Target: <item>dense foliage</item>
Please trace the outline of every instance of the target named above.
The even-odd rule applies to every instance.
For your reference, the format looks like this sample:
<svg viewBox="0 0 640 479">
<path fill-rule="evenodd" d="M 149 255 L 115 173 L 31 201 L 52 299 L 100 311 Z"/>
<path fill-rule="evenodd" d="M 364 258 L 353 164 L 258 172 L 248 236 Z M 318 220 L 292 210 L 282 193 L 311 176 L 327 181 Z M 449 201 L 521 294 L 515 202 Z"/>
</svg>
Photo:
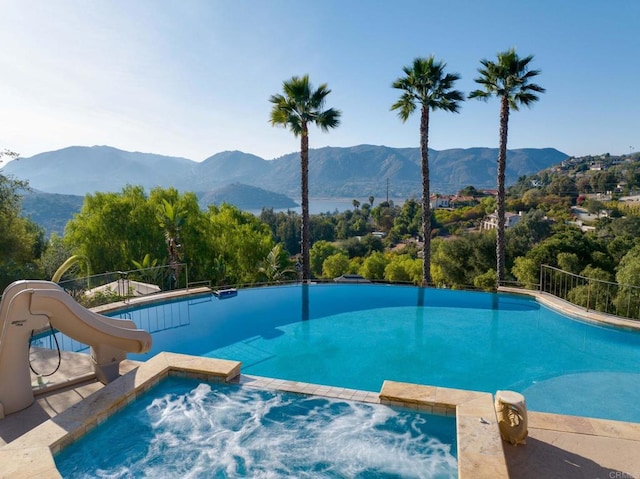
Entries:
<svg viewBox="0 0 640 479">
<path fill-rule="evenodd" d="M 43 229 L 29 219 L 21 216 L 21 192 L 27 187 L 25 183 L 0 174 L 0 285 L 2 289 L 16 279 L 31 277 L 39 278 L 40 273 L 37 263 L 41 256 L 45 247 L 44 233 Z"/>
</svg>

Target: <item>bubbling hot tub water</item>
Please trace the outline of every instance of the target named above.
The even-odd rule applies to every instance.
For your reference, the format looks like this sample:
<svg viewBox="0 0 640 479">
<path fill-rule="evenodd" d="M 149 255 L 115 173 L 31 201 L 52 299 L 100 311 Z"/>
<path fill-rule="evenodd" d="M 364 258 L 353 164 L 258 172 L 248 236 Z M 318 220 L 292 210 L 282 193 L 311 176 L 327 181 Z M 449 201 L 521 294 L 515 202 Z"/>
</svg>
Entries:
<svg viewBox="0 0 640 479">
<path fill-rule="evenodd" d="M 61 452 L 55 460 L 64 478 L 137 478 L 141 477 L 228 478 L 232 477 L 273 478 L 307 477 L 348 478 L 443 478 L 458 477 L 455 444 L 455 419 L 396 409 L 380 405 L 262 390 L 244 386 L 213 385 L 189 379 L 172 377 L 166 380 L 84 437 Z"/>
</svg>

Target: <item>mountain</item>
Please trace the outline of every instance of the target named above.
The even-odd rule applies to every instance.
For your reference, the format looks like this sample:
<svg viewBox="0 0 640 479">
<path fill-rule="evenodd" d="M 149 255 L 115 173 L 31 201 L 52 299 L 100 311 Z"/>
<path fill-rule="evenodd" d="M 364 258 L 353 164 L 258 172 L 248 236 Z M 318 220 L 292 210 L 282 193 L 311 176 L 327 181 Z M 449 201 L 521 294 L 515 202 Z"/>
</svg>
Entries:
<svg viewBox="0 0 640 479">
<path fill-rule="evenodd" d="M 237 150 L 218 153 L 200 163 L 183 158 L 119 150 L 108 146 L 71 147 L 13 161 L 4 166 L 3 173 L 28 181 L 31 187 L 44 192 L 81 195 L 98 191 L 119 191 L 127 184 L 140 185 L 149 190 L 157 186 L 166 187 L 172 186 L 182 191 L 208 192 L 236 183 L 251 186 L 297 198 L 300 193 L 300 176 L 299 153 L 292 153 L 270 161 Z M 353 197 L 384 196 L 389 188 L 389 195 L 393 197 L 420 196 L 420 153 L 418 148 L 392 148 L 384 146 L 359 145 L 345 148 L 329 147 L 310 150 L 309 174 L 310 197 Z M 478 188 L 495 188 L 497 149 L 483 148 L 429 150 L 431 182 L 431 191 L 441 193 L 453 193 L 470 184 Z M 507 160 L 506 185 L 514 184 L 519 176 L 535 173 L 565 160 L 569 156 L 553 148 L 509 150 Z"/>
<path fill-rule="evenodd" d="M 12 175 L 20 179 L 27 179 L 31 187 L 43 192 L 78 195 L 83 196 L 87 193 L 114 191 L 119 191 L 128 184 L 161 185 L 171 185 L 177 171 L 181 178 L 197 164 L 189 159 L 136 152 L 129 152 L 106 146 L 94 146 L 92 147 L 70 147 L 55 151 L 42 153 L 29 158 L 21 158 L 8 163 L 3 169 L 4 173 Z"/>
<path fill-rule="evenodd" d="M 257 187 L 235 183 L 209 192 L 198 194 L 198 199 L 201 206 L 205 207 L 212 204 L 218 205 L 224 202 L 232 204 L 243 210 L 258 210 L 262 208 L 272 208 L 276 209 L 295 208 L 299 205 L 285 195 L 265 190 Z"/>
</svg>

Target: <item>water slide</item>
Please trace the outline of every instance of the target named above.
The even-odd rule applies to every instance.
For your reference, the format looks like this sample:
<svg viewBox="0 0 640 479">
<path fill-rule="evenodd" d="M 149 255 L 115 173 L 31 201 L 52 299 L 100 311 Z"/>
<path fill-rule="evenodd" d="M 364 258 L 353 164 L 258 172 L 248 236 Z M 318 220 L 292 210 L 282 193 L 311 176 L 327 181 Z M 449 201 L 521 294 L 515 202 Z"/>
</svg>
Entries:
<svg viewBox="0 0 640 479">
<path fill-rule="evenodd" d="M 136 353 L 146 352 L 150 349 L 152 340 L 148 332 L 138 329 L 133 321 L 111 318 L 92 312 L 79 304 L 56 283 L 45 281 L 23 280 L 12 283 L 5 289 L 0 306 L 0 419 L 6 415 L 24 409 L 34 402 L 34 398 L 29 369 L 29 341 L 32 331 L 39 331 L 51 325 L 59 331 L 80 342 L 91 346 L 91 361 L 97 378 L 105 384 L 119 376 L 119 363 L 126 358 L 127 352 Z"/>
</svg>

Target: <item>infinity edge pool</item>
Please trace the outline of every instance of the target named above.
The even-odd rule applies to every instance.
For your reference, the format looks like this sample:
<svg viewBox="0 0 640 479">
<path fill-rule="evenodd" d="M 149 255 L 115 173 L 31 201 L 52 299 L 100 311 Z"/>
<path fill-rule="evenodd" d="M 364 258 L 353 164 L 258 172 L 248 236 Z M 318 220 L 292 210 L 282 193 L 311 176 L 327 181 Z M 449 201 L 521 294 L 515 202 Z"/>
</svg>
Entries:
<svg viewBox="0 0 640 479">
<path fill-rule="evenodd" d="M 25 478 L 43 478 L 60 477 L 52 455 L 80 437 L 169 375 L 184 375 L 214 382 L 237 382 L 255 387 L 392 405 L 456 416 L 459 478 L 488 478 L 509 477 L 504 445 L 500 437 L 494 410 L 492 394 L 422 385 L 385 381 L 380 393 L 367 392 L 252 376 L 240 375 L 240 362 L 167 353 L 160 353 L 138 367 L 0 449 L 0 477 Z M 563 434 L 583 434 L 604 439 L 618 437 L 632 441 L 640 441 L 640 428 L 638 424 L 533 412 L 529 411 L 531 429 L 531 418 L 547 423 L 535 428 Z M 630 329 L 640 329 L 640 322 L 624 321 L 595 312 L 586 312 L 554 298 L 536 292 L 500 288 L 505 292 L 534 296 L 537 301 L 565 314 L 584 320 Z M 128 303 L 114 306 L 119 307 L 132 306 Z"/>
</svg>

